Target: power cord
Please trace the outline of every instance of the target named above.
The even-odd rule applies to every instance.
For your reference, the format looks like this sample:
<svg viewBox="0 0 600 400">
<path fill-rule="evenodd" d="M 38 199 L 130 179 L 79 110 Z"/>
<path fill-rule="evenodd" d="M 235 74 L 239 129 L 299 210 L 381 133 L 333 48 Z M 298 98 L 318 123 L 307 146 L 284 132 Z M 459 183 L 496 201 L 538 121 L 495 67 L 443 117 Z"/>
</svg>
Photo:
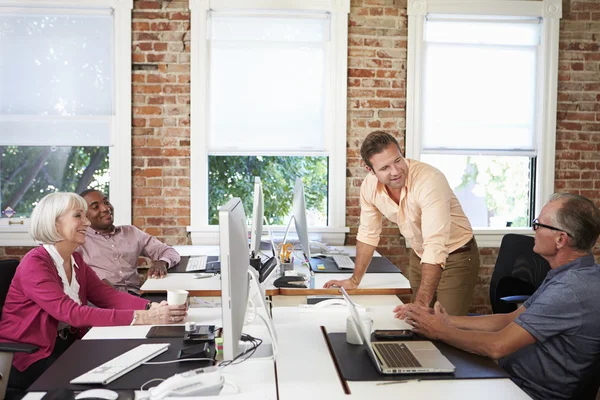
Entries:
<svg viewBox="0 0 600 400">
<path fill-rule="evenodd" d="M 224 361 L 219 364 L 220 367 L 225 368 L 230 365 L 234 365 L 239 364 L 245 361 L 249 358 L 255 353 L 257 348 L 262 344 L 263 340 L 259 338 L 256 338 L 250 335 L 242 333 L 241 340 L 245 342 L 251 342 L 253 346 L 245 350 L 233 359 L 231 360 Z"/>
</svg>

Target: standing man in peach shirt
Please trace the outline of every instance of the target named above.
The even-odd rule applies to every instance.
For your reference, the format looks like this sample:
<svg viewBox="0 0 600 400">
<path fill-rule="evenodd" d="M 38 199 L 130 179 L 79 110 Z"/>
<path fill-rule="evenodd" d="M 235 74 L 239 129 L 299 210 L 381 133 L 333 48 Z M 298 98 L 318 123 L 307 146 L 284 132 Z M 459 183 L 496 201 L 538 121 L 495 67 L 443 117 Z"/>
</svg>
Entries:
<svg viewBox="0 0 600 400">
<path fill-rule="evenodd" d="M 382 215 L 399 225 L 400 232 L 411 245 L 409 269 L 409 279 L 412 291 L 411 302 L 430 307 L 437 298 L 450 315 L 466 315 L 470 304 L 480 265 L 479 252 L 470 223 L 443 173 L 430 165 L 403 157 L 396 139 L 386 132 L 374 131 L 367 136 L 361 147 L 361 156 L 370 174 L 363 181 L 360 194 L 361 214 L 357 238 L 357 250 L 354 273 L 350 279 L 328 281 L 323 287 L 341 286 L 349 290 L 358 287 L 378 245 L 382 226 Z M 402 312 L 402 305 L 396 311 Z"/>
</svg>

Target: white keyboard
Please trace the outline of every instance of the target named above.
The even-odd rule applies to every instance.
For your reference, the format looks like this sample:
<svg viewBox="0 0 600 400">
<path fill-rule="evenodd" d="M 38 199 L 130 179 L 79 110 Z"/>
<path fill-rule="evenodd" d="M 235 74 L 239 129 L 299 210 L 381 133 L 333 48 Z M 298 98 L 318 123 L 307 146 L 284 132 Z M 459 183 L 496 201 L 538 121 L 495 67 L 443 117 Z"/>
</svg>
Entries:
<svg viewBox="0 0 600 400">
<path fill-rule="evenodd" d="M 337 265 L 338 269 L 354 269 L 355 267 L 354 261 L 348 256 L 340 255 L 332 255 L 332 257 L 334 261 Z"/>
<path fill-rule="evenodd" d="M 202 270 L 206 269 L 207 260 L 207 256 L 191 256 L 193 257 L 189 257 L 188 262 L 186 266 L 186 272 Z"/>
<path fill-rule="evenodd" d="M 111 382 L 130 371 L 136 368 L 143 363 L 166 351 L 170 345 L 169 343 L 153 343 L 149 344 L 142 344 L 91 370 L 70 381 L 71 384 L 101 384 L 105 385 Z"/>
</svg>

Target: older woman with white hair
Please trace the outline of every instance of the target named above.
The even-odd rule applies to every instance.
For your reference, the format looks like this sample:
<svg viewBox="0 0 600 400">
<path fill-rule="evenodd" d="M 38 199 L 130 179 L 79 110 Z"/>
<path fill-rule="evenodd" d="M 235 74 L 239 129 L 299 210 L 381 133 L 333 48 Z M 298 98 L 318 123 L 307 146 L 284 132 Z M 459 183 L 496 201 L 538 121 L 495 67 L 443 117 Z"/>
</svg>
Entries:
<svg viewBox="0 0 600 400">
<path fill-rule="evenodd" d="M 30 235 L 42 245 L 28 252 L 21 261 L 10 286 L 0 319 L 0 342 L 29 343 L 38 346 L 39 350 L 31 354 L 15 353 L 8 386 L 12 388 L 24 390 L 63 353 L 74 340 L 81 337 L 90 326 L 112 326 L 142 324 L 165 324 L 182 322 L 187 314 L 187 306 L 151 303 L 141 298 L 118 291 L 103 283 L 75 250 L 86 241 L 86 229 L 90 224 L 86 216 L 87 205 L 84 199 L 73 193 L 54 193 L 46 196 L 36 205 L 31 217 Z M 87 306 L 89 301 L 97 307 Z"/>
</svg>

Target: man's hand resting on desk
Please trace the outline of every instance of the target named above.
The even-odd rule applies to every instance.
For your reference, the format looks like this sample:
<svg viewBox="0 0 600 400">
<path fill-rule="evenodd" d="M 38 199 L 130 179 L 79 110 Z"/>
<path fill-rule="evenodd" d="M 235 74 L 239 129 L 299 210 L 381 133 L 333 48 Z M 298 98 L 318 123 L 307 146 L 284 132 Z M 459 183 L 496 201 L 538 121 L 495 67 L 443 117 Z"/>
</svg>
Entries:
<svg viewBox="0 0 600 400">
<path fill-rule="evenodd" d="M 152 265 L 148 270 L 147 274 L 147 278 L 163 278 L 167 276 L 167 263 L 164 261 L 154 261 Z"/>
<path fill-rule="evenodd" d="M 402 314 L 405 318 L 406 323 L 413 326 L 413 331 L 434 340 L 439 339 L 444 329 L 450 325 L 449 317 L 442 305 L 437 300 L 433 309 L 427 307 L 414 304 L 409 304 L 396 307 L 395 312 L 402 307 Z M 396 313 L 397 319 L 400 313 Z"/>
<path fill-rule="evenodd" d="M 164 301 L 160 303 L 152 303 L 149 310 L 135 310 L 136 316 L 137 316 L 133 325 L 144 325 L 167 324 L 173 324 L 182 323 L 187 315 L 187 304 L 179 305 L 169 305 Z"/>
<path fill-rule="evenodd" d="M 395 314 L 395 318 L 400 319 L 405 319 L 406 317 L 406 312 L 409 308 L 416 307 L 424 308 L 429 310 L 433 315 L 434 311 L 434 310 L 430 308 L 425 304 L 421 302 L 417 301 L 413 302 L 415 303 L 409 303 L 396 306 L 393 311 Z M 440 306 L 441 308 L 441 303 Z"/>
<path fill-rule="evenodd" d="M 331 280 L 326 282 L 323 287 L 325 288 L 338 287 L 342 287 L 347 290 L 352 289 L 356 289 L 358 286 L 360 282 L 356 278 L 352 277 L 351 278 L 342 280 Z"/>
</svg>

